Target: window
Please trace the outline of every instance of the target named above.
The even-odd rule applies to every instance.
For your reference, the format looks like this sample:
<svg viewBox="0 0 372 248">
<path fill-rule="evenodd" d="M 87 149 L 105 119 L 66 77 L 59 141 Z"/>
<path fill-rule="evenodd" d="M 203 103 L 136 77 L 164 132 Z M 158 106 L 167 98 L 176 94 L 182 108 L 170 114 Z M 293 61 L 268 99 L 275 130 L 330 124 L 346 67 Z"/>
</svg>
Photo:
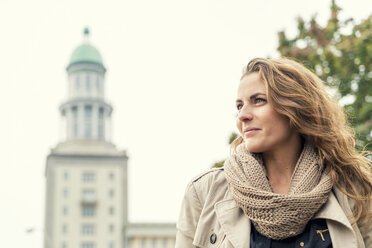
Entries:
<svg viewBox="0 0 372 248">
<path fill-rule="evenodd" d="M 87 203 L 94 204 L 96 201 L 97 200 L 96 195 L 96 191 L 93 189 L 83 189 L 82 194 L 82 201 L 83 203 Z"/>
<path fill-rule="evenodd" d="M 145 248 L 145 240 L 142 239 L 141 242 L 141 248 Z"/>
<path fill-rule="evenodd" d="M 100 95 L 100 80 L 99 75 L 97 75 L 96 80 L 96 89 L 97 95 Z"/>
<path fill-rule="evenodd" d="M 64 205 L 62 212 L 65 217 L 68 213 L 68 208 L 65 206 Z"/>
<path fill-rule="evenodd" d="M 100 138 L 104 138 L 104 108 L 100 107 L 102 108 L 99 108 L 98 119 L 98 137 Z"/>
<path fill-rule="evenodd" d="M 80 90 L 80 76 L 78 75 L 76 75 L 75 82 L 75 93 L 78 94 Z"/>
<path fill-rule="evenodd" d="M 125 241 L 126 246 L 124 247 L 132 247 L 130 245 L 132 244 L 132 240 L 134 239 L 130 238 L 127 238 Z"/>
<path fill-rule="evenodd" d="M 65 188 L 63 191 L 63 195 L 65 199 L 66 198 L 68 197 L 68 189 Z"/>
<path fill-rule="evenodd" d="M 83 205 L 82 208 L 82 216 L 88 217 L 89 216 L 95 216 L 96 212 L 96 206 L 94 205 Z"/>
<path fill-rule="evenodd" d="M 111 224 L 109 226 L 109 232 L 112 233 L 114 232 L 114 226 L 115 225 Z"/>
<path fill-rule="evenodd" d="M 84 242 L 81 244 L 81 248 L 95 248 L 95 244 L 91 242 Z"/>
<path fill-rule="evenodd" d="M 85 172 L 82 174 L 82 178 L 83 182 L 94 182 L 95 180 L 95 174 L 92 172 Z"/>
<path fill-rule="evenodd" d="M 62 233 L 65 233 L 63 234 L 67 233 L 68 229 L 66 224 L 63 224 L 62 227 Z"/>
<path fill-rule="evenodd" d="M 89 94 L 91 91 L 90 79 L 90 75 L 88 74 L 86 74 L 86 92 Z"/>
<path fill-rule="evenodd" d="M 77 106 L 73 106 L 75 107 L 72 107 L 72 119 L 73 137 L 77 137 L 78 135 L 78 111 Z"/>
<path fill-rule="evenodd" d="M 85 198 L 90 198 L 88 199 L 95 198 L 96 194 L 94 189 L 83 189 L 82 193 L 82 197 Z"/>
<path fill-rule="evenodd" d="M 84 107 L 84 113 L 85 125 L 85 129 L 84 136 L 88 138 L 90 138 L 92 135 L 92 106 L 88 105 Z"/>
<path fill-rule="evenodd" d="M 81 228 L 81 233 L 84 235 L 91 235 L 95 233 L 95 225 L 91 224 L 83 224 Z"/>
<path fill-rule="evenodd" d="M 114 215 L 114 208 L 112 207 L 109 208 L 109 213 L 110 215 Z"/>
<path fill-rule="evenodd" d="M 152 241 L 152 248 L 156 248 L 156 240 L 154 238 Z"/>
<path fill-rule="evenodd" d="M 115 176 L 113 172 L 110 172 L 109 174 L 109 178 L 112 182 L 114 180 L 114 176 Z"/>
<path fill-rule="evenodd" d="M 114 191 L 115 190 L 111 189 L 109 191 L 109 197 L 112 198 L 114 197 Z"/>
<path fill-rule="evenodd" d="M 69 175 L 67 171 L 66 170 L 63 174 L 63 177 L 64 181 L 67 181 L 69 177 Z"/>
<path fill-rule="evenodd" d="M 162 243 L 162 247 L 165 248 L 167 248 L 167 241 L 165 238 Z"/>
</svg>

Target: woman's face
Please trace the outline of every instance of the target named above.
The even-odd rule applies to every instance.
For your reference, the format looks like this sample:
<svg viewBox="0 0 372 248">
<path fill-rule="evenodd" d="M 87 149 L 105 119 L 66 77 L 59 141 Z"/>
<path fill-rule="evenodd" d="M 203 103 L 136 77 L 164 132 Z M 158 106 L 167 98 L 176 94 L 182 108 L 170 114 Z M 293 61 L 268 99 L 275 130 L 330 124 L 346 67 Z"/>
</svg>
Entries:
<svg viewBox="0 0 372 248">
<path fill-rule="evenodd" d="M 237 126 L 243 138 L 245 144 L 248 151 L 253 152 L 271 152 L 279 148 L 287 147 L 298 138 L 298 133 L 290 128 L 288 118 L 276 112 L 273 107 L 268 101 L 266 94 L 266 89 L 264 83 L 260 78 L 258 73 L 251 73 L 243 78 L 240 83 L 238 90 L 238 94 L 236 104 L 238 111 Z"/>
</svg>

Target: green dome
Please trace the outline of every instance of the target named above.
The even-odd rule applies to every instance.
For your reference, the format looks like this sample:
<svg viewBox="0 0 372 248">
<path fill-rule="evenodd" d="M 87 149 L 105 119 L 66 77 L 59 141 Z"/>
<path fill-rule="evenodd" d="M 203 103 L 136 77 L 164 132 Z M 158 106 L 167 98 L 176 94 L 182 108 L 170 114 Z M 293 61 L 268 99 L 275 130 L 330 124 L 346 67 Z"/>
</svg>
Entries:
<svg viewBox="0 0 372 248">
<path fill-rule="evenodd" d="M 98 64 L 103 66 L 102 58 L 100 54 L 96 48 L 91 45 L 87 43 L 84 43 L 76 48 L 73 52 L 70 59 L 69 65 L 71 65 L 77 63 L 83 63 L 85 62 Z"/>
</svg>

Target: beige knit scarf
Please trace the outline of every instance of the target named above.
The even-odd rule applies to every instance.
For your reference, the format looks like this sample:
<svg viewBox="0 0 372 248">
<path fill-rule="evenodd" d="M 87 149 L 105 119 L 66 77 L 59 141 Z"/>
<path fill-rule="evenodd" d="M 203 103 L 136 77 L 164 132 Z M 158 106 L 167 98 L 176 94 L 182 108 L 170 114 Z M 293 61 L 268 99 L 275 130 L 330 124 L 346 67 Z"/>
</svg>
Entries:
<svg viewBox="0 0 372 248">
<path fill-rule="evenodd" d="M 294 236 L 302 233 L 307 223 L 326 201 L 333 185 L 329 168 L 323 168 L 323 164 L 313 147 L 307 143 L 305 144 L 292 176 L 291 183 L 288 194 L 278 194 L 274 193 L 267 178 L 261 155 L 256 153 L 249 153 L 246 149 L 243 143 L 238 146 L 236 152 L 225 163 L 225 172 L 229 189 L 233 197 L 239 206 L 253 223 L 257 231 L 268 238 L 279 240 Z"/>
</svg>

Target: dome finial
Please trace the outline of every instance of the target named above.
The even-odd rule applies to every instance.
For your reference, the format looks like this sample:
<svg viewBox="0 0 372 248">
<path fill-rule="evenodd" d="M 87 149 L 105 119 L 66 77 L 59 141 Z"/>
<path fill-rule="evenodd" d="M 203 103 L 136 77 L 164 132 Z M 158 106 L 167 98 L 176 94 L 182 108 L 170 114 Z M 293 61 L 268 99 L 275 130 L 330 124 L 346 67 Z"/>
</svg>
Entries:
<svg viewBox="0 0 372 248">
<path fill-rule="evenodd" d="M 90 31 L 88 27 L 85 27 L 83 32 L 85 41 L 88 41 L 89 39 Z"/>
</svg>

